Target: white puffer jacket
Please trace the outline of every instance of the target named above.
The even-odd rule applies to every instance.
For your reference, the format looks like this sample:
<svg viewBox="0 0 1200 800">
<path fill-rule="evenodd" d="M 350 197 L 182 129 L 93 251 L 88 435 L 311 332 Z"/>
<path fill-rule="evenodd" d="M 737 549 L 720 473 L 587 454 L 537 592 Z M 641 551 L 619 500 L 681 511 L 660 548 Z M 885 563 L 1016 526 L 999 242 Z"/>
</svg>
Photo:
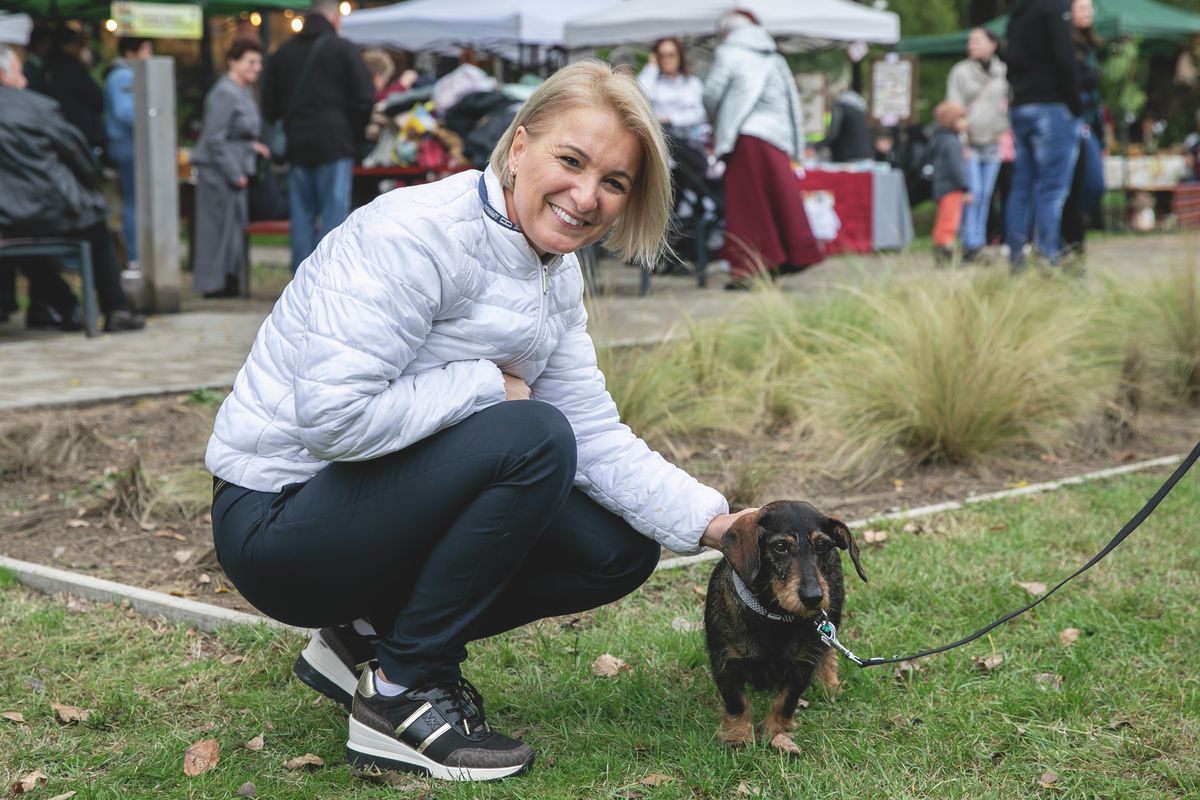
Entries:
<svg viewBox="0 0 1200 800">
<path fill-rule="evenodd" d="M 505 398 L 502 370 L 529 383 L 533 398 L 556 405 L 571 422 L 578 445 L 576 485 L 595 501 L 673 551 L 693 553 L 709 520 L 729 509 L 723 497 L 662 458 L 622 424 L 597 365 L 594 347 L 586 329 L 582 276 L 573 254 L 544 265 L 521 234 L 486 218 L 478 189 L 480 173 L 471 170 L 431 184 L 391 192 L 354 213 L 304 262 L 259 331 L 248 358 L 218 414 L 205 461 L 215 476 L 249 489 L 272 492 L 309 479 L 332 461 L 361 461 L 398 451 Z M 491 204 L 503 213 L 502 187 L 490 169 L 484 177 Z"/>
</svg>

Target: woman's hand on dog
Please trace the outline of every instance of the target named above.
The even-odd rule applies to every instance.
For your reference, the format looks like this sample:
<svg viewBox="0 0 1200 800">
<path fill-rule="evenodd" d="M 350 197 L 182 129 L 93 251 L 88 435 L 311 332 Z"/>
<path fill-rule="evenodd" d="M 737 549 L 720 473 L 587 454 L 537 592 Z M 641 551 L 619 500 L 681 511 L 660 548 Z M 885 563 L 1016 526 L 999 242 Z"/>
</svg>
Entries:
<svg viewBox="0 0 1200 800">
<path fill-rule="evenodd" d="M 737 519 L 745 515 L 754 513 L 758 511 L 757 507 L 743 509 L 733 514 L 722 514 L 715 517 L 709 522 L 701 538 L 700 543 L 705 546 L 722 551 L 721 543 L 723 536 Z"/>
<path fill-rule="evenodd" d="M 531 395 L 531 390 L 526 382 L 507 373 L 503 373 L 505 394 L 506 401 L 519 400 L 529 400 Z"/>
</svg>

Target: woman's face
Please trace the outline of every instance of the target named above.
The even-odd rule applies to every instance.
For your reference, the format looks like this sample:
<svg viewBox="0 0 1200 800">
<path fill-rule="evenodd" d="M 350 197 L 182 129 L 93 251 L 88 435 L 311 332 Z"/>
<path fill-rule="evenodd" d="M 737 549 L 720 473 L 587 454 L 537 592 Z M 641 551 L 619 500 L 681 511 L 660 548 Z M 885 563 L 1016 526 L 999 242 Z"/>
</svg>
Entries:
<svg viewBox="0 0 1200 800">
<path fill-rule="evenodd" d="M 509 218 L 520 227 L 532 247 L 539 255 L 570 253 L 598 241 L 612 228 L 625 206 L 639 169 L 642 155 L 639 139 L 608 109 L 580 106 L 561 114 L 536 136 L 531 137 L 524 126 L 518 127 L 509 155 L 509 165 L 516 173 L 513 190 L 504 193 Z"/>
<path fill-rule="evenodd" d="M 664 74 L 671 75 L 679 73 L 680 69 L 680 54 L 678 49 L 674 42 L 665 41 L 661 43 L 656 52 L 657 61 L 659 68 Z"/>
<path fill-rule="evenodd" d="M 229 74 L 236 82 L 243 86 L 253 85 L 257 80 L 262 70 L 262 55 L 257 52 L 248 50 L 238 59 L 229 61 Z"/>
<path fill-rule="evenodd" d="M 1092 0 L 1073 0 L 1071 7 L 1072 24 L 1077 28 L 1084 29 L 1092 27 L 1094 20 L 1094 9 Z"/>
<path fill-rule="evenodd" d="M 973 29 L 969 34 L 967 44 L 967 53 L 970 58 L 979 61 L 984 61 L 989 59 L 994 56 L 996 50 L 996 46 L 984 31 L 980 29 Z"/>
</svg>

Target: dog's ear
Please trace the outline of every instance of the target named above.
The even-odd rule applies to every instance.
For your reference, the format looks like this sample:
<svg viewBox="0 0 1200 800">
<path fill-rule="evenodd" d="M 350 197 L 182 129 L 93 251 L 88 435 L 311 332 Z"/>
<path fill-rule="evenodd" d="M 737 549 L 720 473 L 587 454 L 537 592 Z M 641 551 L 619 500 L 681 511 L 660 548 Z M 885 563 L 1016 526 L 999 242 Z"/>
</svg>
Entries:
<svg viewBox="0 0 1200 800">
<path fill-rule="evenodd" d="M 858 575 L 866 583 L 867 577 L 861 565 L 859 549 L 848 526 L 841 519 L 827 516 L 822 524 L 822 530 L 833 538 L 841 550 L 848 550 Z"/>
<path fill-rule="evenodd" d="M 757 576 L 760 566 L 760 561 L 757 537 L 759 512 L 741 516 L 734 522 L 721 538 L 721 549 L 737 574 L 745 584 L 750 585 Z"/>
</svg>

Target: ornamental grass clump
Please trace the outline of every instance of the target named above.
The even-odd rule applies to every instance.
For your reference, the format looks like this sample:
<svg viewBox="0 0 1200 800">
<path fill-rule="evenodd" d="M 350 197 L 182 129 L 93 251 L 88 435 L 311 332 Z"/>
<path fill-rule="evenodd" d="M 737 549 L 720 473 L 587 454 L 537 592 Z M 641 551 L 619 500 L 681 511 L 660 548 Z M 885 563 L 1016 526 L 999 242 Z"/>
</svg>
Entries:
<svg viewBox="0 0 1200 800">
<path fill-rule="evenodd" d="M 1194 405 L 1200 403 L 1200 283 L 1196 263 L 1180 266 L 1165 277 L 1138 286 L 1136 291 L 1122 291 L 1121 313 L 1116 316 L 1118 329 L 1127 332 L 1128 346 L 1137 346 L 1143 354 L 1143 393 L 1149 402 L 1163 407 L 1182 402 Z"/>
<path fill-rule="evenodd" d="M 868 314 L 815 332 L 823 344 L 809 366 L 811 429 L 829 438 L 829 467 L 865 479 L 889 470 L 929 462 L 980 462 L 989 457 L 1024 448 L 1048 448 L 1059 442 L 1069 427 L 1099 408 L 1116 379 L 1088 349 L 1097 303 L 1087 291 L 1066 281 L 1031 275 L 1013 279 L 1009 274 L 924 276 L 871 290 L 846 290 Z"/>
</svg>

